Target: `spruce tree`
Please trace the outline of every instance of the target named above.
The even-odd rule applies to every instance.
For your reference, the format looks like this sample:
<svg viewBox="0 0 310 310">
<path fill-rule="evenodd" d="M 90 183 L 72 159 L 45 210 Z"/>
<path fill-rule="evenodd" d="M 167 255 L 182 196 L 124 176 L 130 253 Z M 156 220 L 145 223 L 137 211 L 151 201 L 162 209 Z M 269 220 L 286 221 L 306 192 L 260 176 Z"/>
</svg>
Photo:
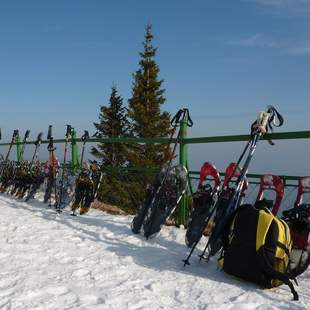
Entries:
<svg viewBox="0 0 310 310">
<path fill-rule="evenodd" d="M 128 195 L 124 189 L 124 181 L 119 172 L 118 171 L 126 162 L 127 146 L 122 143 L 98 143 L 96 147 L 92 147 L 91 153 L 101 161 L 104 174 L 100 188 L 98 197 L 101 201 L 119 206 L 128 205 Z M 112 137 L 123 137 L 128 136 L 129 124 L 125 107 L 123 105 L 123 99 L 118 94 L 116 86 L 113 85 L 108 106 L 100 106 L 99 122 L 94 124 L 97 131 L 97 138 Z"/>
<path fill-rule="evenodd" d="M 125 137 L 128 133 L 129 128 L 129 124 L 125 107 L 123 105 L 123 99 L 118 94 L 116 86 L 113 86 L 110 97 L 108 106 L 101 106 L 100 109 L 99 119 L 99 123 L 93 123 L 97 131 L 97 138 L 110 137 Z M 103 165 L 108 166 L 120 166 L 124 164 L 126 160 L 126 145 L 119 143 L 99 143 L 96 147 L 92 147 L 91 153 L 96 157 L 101 159 Z"/>
<path fill-rule="evenodd" d="M 144 50 L 140 54 L 141 58 L 139 62 L 139 69 L 133 75 L 132 97 L 129 100 L 129 109 L 128 114 L 132 121 L 132 129 L 131 134 L 135 137 L 151 138 L 158 137 L 164 137 L 168 135 L 170 131 L 170 116 L 168 112 L 161 112 L 161 106 L 165 103 L 164 90 L 162 87 L 163 80 L 158 79 L 159 71 L 159 67 L 155 61 L 155 57 L 157 49 L 152 46 L 153 37 L 151 24 L 147 25 L 143 44 Z M 163 152 L 165 149 L 165 145 L 140 145 L 130 155 L 128 159 L 133 166 L 153 167 L 157 167 L 161 165 L 163 160 Z"/>
<path fill-rule="evenodd" d="M 164 89 L 162 88 L 163 80 L 159 79 L 159 67 L 155 60 L 157 49 L 153 47 L 152 42 L 153 38 L 152 27 L 149 23 L 146 28 L 143 45 L 144 49 L 140 54 L 139 69 L 133 74 L 132 97 L 128 100 L 129 105 L 128 114 L 131 120 L 131 136 L 136 137 L 143 138 L 166 137 L 170 132 L 170 116 L 168 112 L 162 112 L 161 108 L 165 101 L 164 93 Z M 166 149 L 166 145 L 145 144 L 140 144 L 136 145 L 132 145 L 128 154 L 128 161 L 130 166 L 134 168 L 159 168 L 163 162 L 163 154 Z M 136 207 L 145 199 L 146 192 L 146 188 L 153 180 L 152 176 L 146 173 L 140 173 L 139 177 L 136 176 L 131 183 L 131 192 L 137 202 Z"/>
</svg>

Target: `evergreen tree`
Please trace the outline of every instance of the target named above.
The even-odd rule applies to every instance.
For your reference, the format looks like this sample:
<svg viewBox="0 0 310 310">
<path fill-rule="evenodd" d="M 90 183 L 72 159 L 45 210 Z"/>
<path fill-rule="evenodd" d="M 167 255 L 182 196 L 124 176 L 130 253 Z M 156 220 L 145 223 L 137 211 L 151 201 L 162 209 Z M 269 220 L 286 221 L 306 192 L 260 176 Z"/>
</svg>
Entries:
<svg viewBox="0 0 310 310">
<path fill-rule="evenodd" d="M 112 86 L 112 91 L 110 97 L 108 106 L 101 106 L 100 109 L 99 119 L 99 123 L 93 123 L 97 131 L 97 138 L 110 137 L 125 137 L 128 133 L 129 128 L 129 124 L 125 107 L 123 105 L 123 99 L 118 95 L 117 91 L 116 86 Z M 101 159 L 103 166 L 122 166 L 126 161 L 126 146 L 121 143 L 99 143 L 96 147 L 92 147 L 91 153 L 97 158 Z"/>
<path fill-rule="evenodd" d="M 139 69 L 133 75 L 132 96 L 129 100 L 129 105 L 128 114 L 131 119 L 131 136 L 144 138 L 165 137 L 171 132 L 170 123 L 170 116 L 168 112 L 161 112 L 161 106 L 165 103 L 164 90 L 162 87 L 163 80 L 159 80 L 159 67 L 155 61 L 155 57 L 157 49 L 153 47 L 152 42 L 153 38 L 152 27 L 149 23 L 146 28 L 143 45 L 144 49 L 140 54 Z M 135 144 L 130 146 L 128 157 L 129 166 L 136 168 L 159 168 L 163 162 L 163 154 L 166 149 L 166 145 L 145 144 Z M 142 173 L 138 176 L 132 176 L 130 186 L 130 195 L 135 197 L 135 207 L 137 208 L 145 198 L 147 186 L 153 181 L 152 176 L 146 173 Z"/>
<path fill-rule="evenodd" d="M 155 61 L 155 57 L 157 49 L 152 46 L 153 35 L 152 32 L 152 26 L 148 23 L 146 30 L 145 39 L 143 43 L 144 50 L 140 53 L 141 59 L 139 62 L 139 68 L 133 75 L 134 80 L 132 90 L 132 96 L 129 100 L 129 109 L 128 114 L 132 121 L 132 136 L 137 137 L 149 138 L 158 137 L 164 137 L 168 135 L 170 131 L 170 116 L 168 112 L 161 112 L 161 106 L 165 103 L 164 90 L 162 87 L 163 80 L 158 79 L 159 71 L 159 67 Z M 163 160 L 163 153 L 165 149 L 165 145 L 140 145 L 134 149 L 134 151 L 130 153 L 128 159 L 132 166 L 157 167 L 161 165 Z"/>
<path fill-rule="evenodd" d="M 99 143 L 96 147 L 92 147 L 91 153 L 101 161 L 104 174 L 98 193 L 98 199 L 106 203 L 126 207 L 129 202 L 128 194 L 124 188 L 125 181 L 117 169 L 125 165 L 126 161 L 127 147 L 124 143 Z M 125 107 L 123 105 L 123 99 L 118 95 L 116 87 L 113 85 L 108 106 L 100 106 L 99 123 L 94 123 L 97 133 L 97 138 L 110 137 L 123 137 L 128 136 L 129 124 Z"/>
</svg>

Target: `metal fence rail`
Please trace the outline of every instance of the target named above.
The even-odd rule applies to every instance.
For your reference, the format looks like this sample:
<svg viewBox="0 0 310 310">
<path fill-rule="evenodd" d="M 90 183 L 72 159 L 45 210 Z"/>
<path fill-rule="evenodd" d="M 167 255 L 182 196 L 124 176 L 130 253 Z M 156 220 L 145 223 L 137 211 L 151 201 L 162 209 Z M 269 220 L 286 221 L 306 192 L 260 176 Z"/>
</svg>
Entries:
<svg viewBox="0 0 310 310">
<path fill-rule="evenodd" d="M 188 168 L 188 146 L 192 144 L 205 144 L 212 143 L 235 142 L 248 141 L 251 135 L 231 135 L 221 136 L 205 137 L 187 138 L 187 127 L 186 122 L 181 122 L 181 134 L 178 140 L 176 139 L 171 139 L 163 137 L 151 138 L 140 138 L 118 137 L 96 138 L 91 138 L 86 141 L 86 143 L 113 143 L 136 144 L 167 144 L 170 142 L 174 143 L 179 142 L 179 162 Z M 286 132 L 265 134 L 262 138 L 262 140 L 285 140 L 308 139 L 310 138 L 310 131 L 298 131 L 296 132 Z M 300 176 L 279 175 L 285 183 L 285 187 L 296 187 L 296 182 Z M 184 225 L 188 199 L 185 197 L 181 202 L 179 214 L 179 223 Z M 74 137 L 70 139 L 72 150 L 72 162 L 78 162 L 76 147 L 77 143 L 83 142 L 83 139 Z M 262 176 L 259 174 L 248 174 L 249 182 L 254 185 L 260 183 L 256 180 Z M 140 167 L 139 169 L 140 173 L 156 173 L 157 170 L 152 168 L 144 169 Z M 197 171 L 189 171 L 189 174 L 192 181 L 198 178 L 199 172 Z M 55 139 L 53 143 L 65 143 L 66 139 Z M 7 142 L 5 143 L 0 143 L 0 146 L 8 146 L 11 144 Z M 41 144 L 48 144 L 49 140 L 43 140 Z M 36 141 L 27 141 L 26 144 L 34 144 Z M 22 142 L 14 143 L 17 147 L 21 146 Z"/>
</svg>

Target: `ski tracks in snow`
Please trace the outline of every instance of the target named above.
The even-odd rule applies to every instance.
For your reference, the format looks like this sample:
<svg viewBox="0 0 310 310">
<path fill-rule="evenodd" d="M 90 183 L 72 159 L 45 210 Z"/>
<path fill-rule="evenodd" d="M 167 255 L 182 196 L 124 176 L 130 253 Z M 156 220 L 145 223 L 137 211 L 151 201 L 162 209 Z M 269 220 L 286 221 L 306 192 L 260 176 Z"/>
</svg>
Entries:
<svg viewBox="0 0 310 310">
<path fill-rule="evenodd" d="M 145 309 L 239 309 L 310 309 L 310 296 L 309 271 L 300 277 L 298 291 L 300 295 L 300 302 L 292 302 L 289 289 L 284 286 L 271 290 L 262 290 L 251 284 L 239 281 L 230 277 L 217 269 L 216 261 L 198 263 L 197 254 L 192 257 L 191 266 L 183 267 L 182 260 L 188 252 L 184 244 L 184 230 L 165 226 L 160 234 L 154 239 L 147 241 L 140 235 L 132 235 L 130 228 L 131 217 L 109 215 L 96 210 L 91 210 L 90 214 L 82 217 L 70 217 L 68 210 L 58 216 L 53 209 L 37 201 L 25 203 L 6 195 L 0 195 L 0 309 L 12 310 L 92 309 L 128 309 L 132 310 Z"/>
</svg>

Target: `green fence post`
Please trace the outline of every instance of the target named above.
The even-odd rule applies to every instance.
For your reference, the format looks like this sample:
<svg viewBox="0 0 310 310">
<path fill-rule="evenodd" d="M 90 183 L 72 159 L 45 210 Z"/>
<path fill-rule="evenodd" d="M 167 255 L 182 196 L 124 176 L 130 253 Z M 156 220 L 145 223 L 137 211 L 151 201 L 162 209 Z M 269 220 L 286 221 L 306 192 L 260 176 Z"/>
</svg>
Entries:
<svg viewBox="0 0 310 310">
<path fill-rule="evenodd" d="M 73 127 L 72 129 L 71 136 L 71 167 L 72 171 L 76 171 L 80 166 L 79 160 L 78 149 L 76 139 L 76 132 Z"/>
<path fill-rule="evenodd" d="M 20 139 L 19 134 L 17 134 L 16 139 L 16 150 L 17 162 L 19 163 L 23 160 L 22 155 L 22 148 Z"/>
<path fill-rule="evenodd" d="M 188 120 L 186 116 L 181 122 L 180 125 L 180 138 L 179 159 L 179 163 L 185 167 L 187 166 L 187 144 L 184 143 L 183 139 L 186 138 L 187 134 L 187 126 Z M 180 203 L 179 212 L 179 217 L 178 224 L 180 225 L 184 225 L 185 223 L 185 219 L 186 211 L 188 203 L 188 200 L 185 194 L 182 198 Z"/>
</svg>

